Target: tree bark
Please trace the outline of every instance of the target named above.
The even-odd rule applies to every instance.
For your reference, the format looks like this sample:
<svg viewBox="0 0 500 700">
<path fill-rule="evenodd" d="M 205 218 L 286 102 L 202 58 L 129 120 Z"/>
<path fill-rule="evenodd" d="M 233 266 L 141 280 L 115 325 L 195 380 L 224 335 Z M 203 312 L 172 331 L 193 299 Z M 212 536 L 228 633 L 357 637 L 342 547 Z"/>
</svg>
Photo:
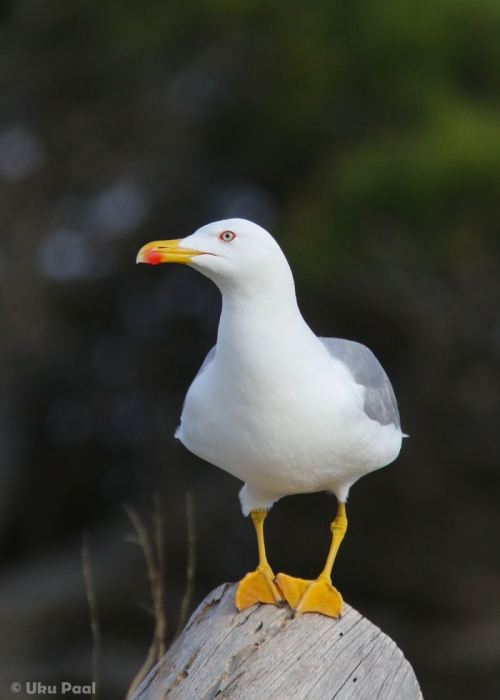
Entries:
<svg viewBox="0 0 500 700">
<path fill-rule="evenodd" d="M 182 634 L 136 692 L 133 700 L 293 700 L 423 700 L 418 683 L 412 668 L 394 642 L 348 604 L 339 620 L 308 613 L 293 619 L 289 609 L 268 605 L 257 605 L 239 613 L 234 606 L 235 584 L 222 584 L 205 599 L 191 617 Z"/>
</svg>

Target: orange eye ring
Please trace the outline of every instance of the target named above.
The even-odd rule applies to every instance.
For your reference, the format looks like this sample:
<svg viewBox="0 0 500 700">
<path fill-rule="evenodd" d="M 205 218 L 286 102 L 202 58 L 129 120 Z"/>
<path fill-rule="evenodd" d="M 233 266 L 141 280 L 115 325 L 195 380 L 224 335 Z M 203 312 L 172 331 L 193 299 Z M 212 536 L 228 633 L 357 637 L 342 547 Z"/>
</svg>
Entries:
<svg viewBox="0 0 500 700">
<path fill-rule="evenodd" d="M 236 238 L 236 234 L 233 232 L 228 230 L 223 232 L 219 235 L 219 239 L 223 242 L 227 243 L 231 242 Z"/>
</svg>

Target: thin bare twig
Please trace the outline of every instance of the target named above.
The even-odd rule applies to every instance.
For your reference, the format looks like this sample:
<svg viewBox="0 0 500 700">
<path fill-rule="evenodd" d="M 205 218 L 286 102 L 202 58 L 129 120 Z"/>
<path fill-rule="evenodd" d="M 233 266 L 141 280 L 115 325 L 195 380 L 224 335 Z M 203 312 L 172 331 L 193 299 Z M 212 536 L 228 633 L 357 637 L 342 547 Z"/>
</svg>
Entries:
<svg viewBox="0 0 500 700">
<path fill-rule="evenodd" d="M 158 550 L 159 546 L 163 547 L 163 525 L 161 515 L 155 512 L 156 536 L 156 554 L 154 543 L 151 542 L 147 529 L 137 511 L 130 506 L 124 505 L 125 510 L 135 529 L 139 543 L 144 554 L 154 607 L 155 621 L 154 637 L 145 662 L 135 677 L 127 693 L 126 700 L 130 699 L 155 662 L 161 658 L 160 650 L 165 644 L 166 619 L 164 601 L 163 563 L 164 557 L 163 552 L 159 555 Z M 158 536 L 161 542 L 158 543 Z"/>
<path fill-rule="evenodd" d="M 175 640 L 180 635 L 186 622 L 193 593 L 194 587 L 196 568 L 196 533 L 194 507 L 194 500 L 192 492 L 188 491 L 186 494 L 186 509 L 187 529 L 188 555 L 186 575 L 186 586 L 183 598 L 181 604 L 178 622 L 174 638 Z"/>
<path fill-rule="evenodd" d="M 91 564 L 88 532 L 84 531 L 82 535 L 82 557 L 83 571 L 86 591 L 90 613 L 90 621 L 92 636 L 92 679 L 95 684 L 95 688 L 94 699 L 98 700 L 100 687 L 100 669 L 101 647 L 101 633 L 99 621 L 97 600 Z"/>
<path fill-rule="evenodd" d="M 155 663 L 157 654 L 157 638 L 155 636 L 149 649 L 148 654 L 141 668 L 134 678 L 126 696 L 126 700 L 130 700 L 140 684 L 144 679 Z"/>
<path fill-rule="evenodd" d="M 153 515 L 154 527 L 154 536 L 152 541 L 143 521 L 135 509 L 126 505 L 124 507 L 134 527 L 136 534 L 127 538 L 130 541 L 138 543 L 143 551 L 145 559 L 154 607 L 155 623 L 154 637 L 146 659 L 143 665 L 133 681 L 126 696 L 126 700 L 130 700 L 140 684 L 151 669 L 155 662 L 161 662 L 166 651 L 167 623 L 165 604 L 165 592 L 164 587 L 165 565 L 164 524 L 162 514 L 160 496 L 156 493 L 154 497 L 155 506 Z M 196 535 L 194 511 L 194 499 L 190 491 L 186 495 L 186 513 L 187 525 L 188 557 L 186 575 L 186 586 L 180 609 L 179 618 L 174 639 L 181 633 L 187 618 L 194 588 L 195 573 Z M 162 670 L 160 666 L 159 677 L 161 678 Z"/>
<path fill-rule="evenodd" d="M 166 651 L 167 625 L 165 598 L 165 553 L 164 530 L 164 522 L 162 512 L 160 495 L 157 491 L 154 495 L 154 516 L 156 555 L 157 565 L 156 592 L 154 598 L 156 625 L 158 644 L 158 662 L 162 659 Z"/>
</svg>

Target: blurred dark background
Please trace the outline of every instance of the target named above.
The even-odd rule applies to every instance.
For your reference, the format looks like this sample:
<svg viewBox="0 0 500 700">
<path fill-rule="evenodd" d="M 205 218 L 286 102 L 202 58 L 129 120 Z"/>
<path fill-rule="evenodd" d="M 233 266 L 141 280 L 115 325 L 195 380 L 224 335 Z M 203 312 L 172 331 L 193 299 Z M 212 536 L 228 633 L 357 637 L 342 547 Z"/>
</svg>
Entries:
<svg viewBox="0 0 500 700">
<path fill-rule="evenodd" d="M 189 268 L 135 266 L 135 254 L 148 240 L 183 237 L 209 221 L 238 215 L 259 222 L 276 236 L 293 266 L 302 311 L 317 334 L 352 338 L 371 346 L 388 371 L 399 399 L 403 428 L 410 434 L 396 463 L 361 480 L 351 491 L 348 532 L 333 577 L 346 600 L 393 637 L 414 666 L 426 700 L 500 698 L 500 204 L 500 4 L 486 0 L 293 0 L 285 4 L 266 0 L 144 0 L 139 4 L 108 0 L 14 0 L 0 8 L 0 684 L 5 698 L 13 681 L 90 683 L 92 646 L 80 551 L 82 531 L 88 529 L 103 633 L 103 699 L 121 698 L 145 658 L 154 627 L 142 550 L 124 538 L 132 530 L 122 506 L 131 503 L 150 527 L 154 492 L 160 493 L 165 521 L 168 630 L 173 634 L 184 589 L 187 553 L 186 491 L 193 492 L 197 538 L 195 605 L 219 582 L 237 580 L 256 565 L 256 548 L 252 524 L 240 514 L 237 480 L 189 454 L 173 437 L 186 389 L 216 337 L 220 295 L 210 282 Z M 335 506 L 333 497 L 321 494 L 282 499 L 267 519 L 268 554 L 274 570 L 314 578 L 324 564 Z"/>
</svg>

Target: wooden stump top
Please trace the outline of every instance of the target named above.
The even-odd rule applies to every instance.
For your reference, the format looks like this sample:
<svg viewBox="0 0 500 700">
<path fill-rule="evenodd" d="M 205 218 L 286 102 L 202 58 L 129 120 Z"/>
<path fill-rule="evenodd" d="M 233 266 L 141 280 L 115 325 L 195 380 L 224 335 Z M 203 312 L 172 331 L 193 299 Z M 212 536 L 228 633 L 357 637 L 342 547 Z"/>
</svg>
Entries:
<svg viewBox="0 0 500 700">
<path fill-rule="evenodd" d="M 206 597 L 191 617 L 182 634 L 136 692 L 133 700 L 419 700 L 423 700 L 417 680 L 410 665 L 394 642 L 369 621 L 348 605 L 339 620 L 308 613 L 293 619 L 289 609 L 268 605 L 258 605 L 241 612 L 237 611 L 234 604 L 235 584 L 223 584 Z"/>
</svg>

